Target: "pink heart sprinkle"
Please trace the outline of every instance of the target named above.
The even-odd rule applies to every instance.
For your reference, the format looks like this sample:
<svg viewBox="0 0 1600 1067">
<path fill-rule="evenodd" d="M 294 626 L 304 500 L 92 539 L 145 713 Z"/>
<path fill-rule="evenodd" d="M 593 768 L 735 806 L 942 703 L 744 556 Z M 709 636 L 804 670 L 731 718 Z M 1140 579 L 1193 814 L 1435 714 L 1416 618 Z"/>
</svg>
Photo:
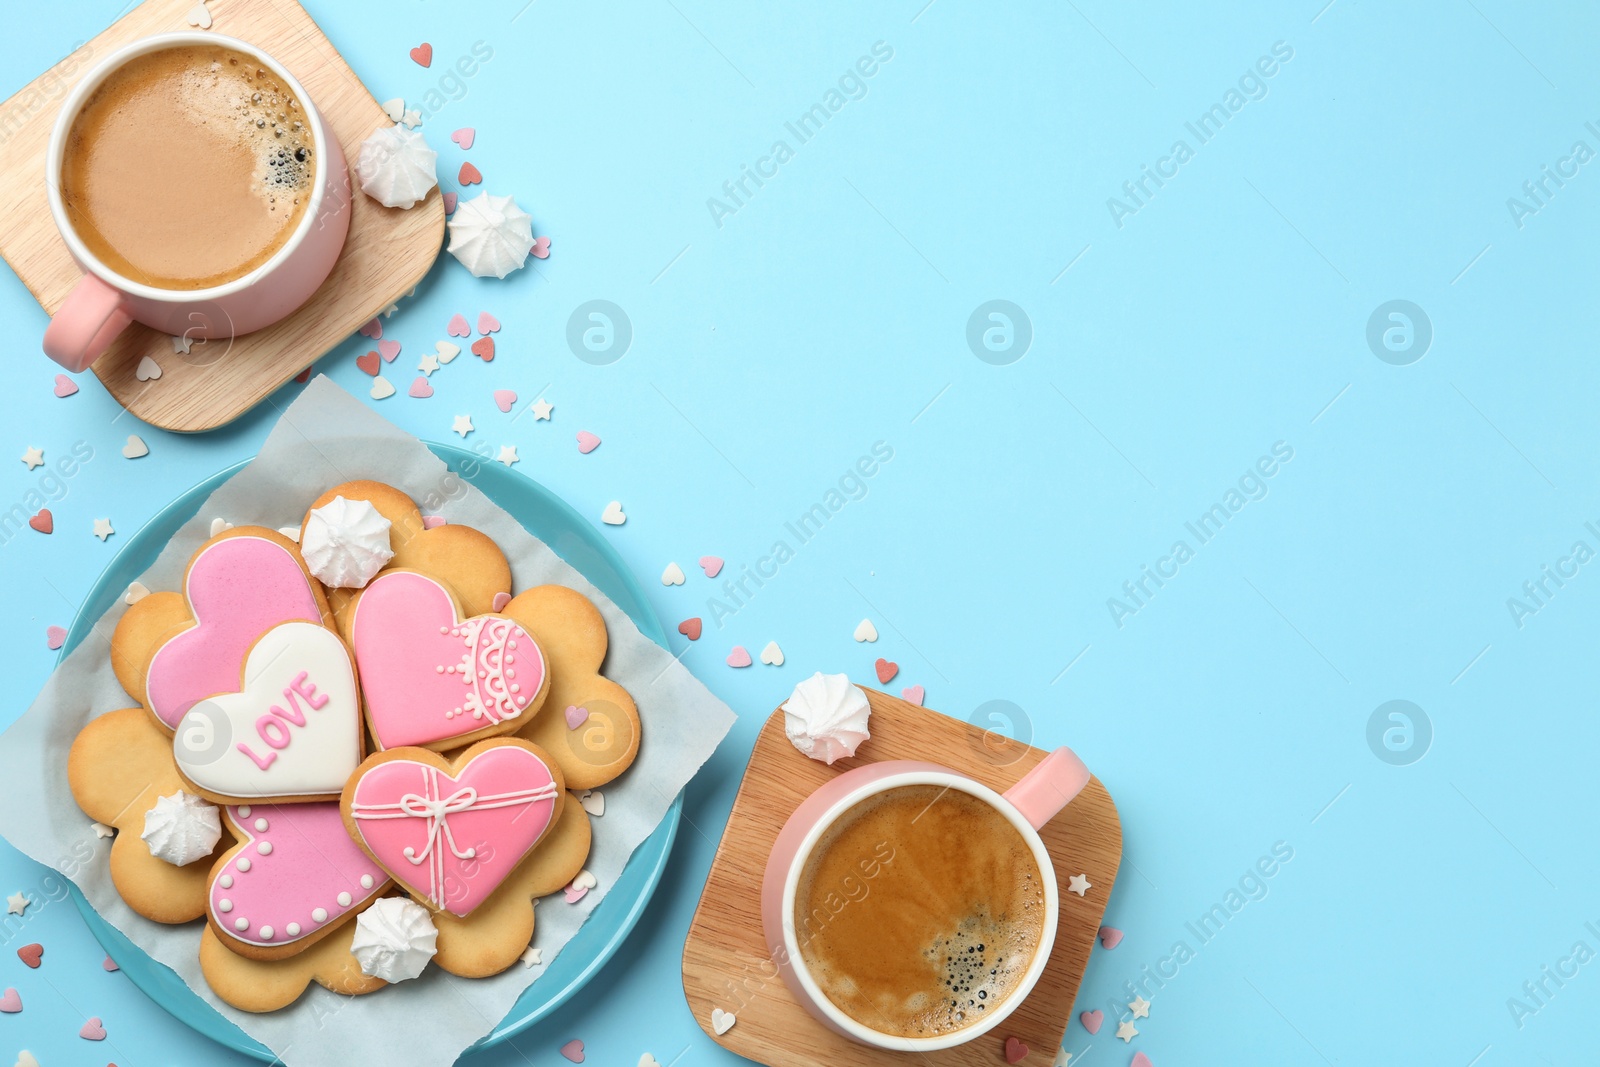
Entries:
<svg viewBox="0 0 1600 1067">
<path fill-rule="evenodd" d="M 518 397 L 515 391 L 502 389 L 494 392 L 493 397 L 495 404 L 502 412 L 507 413 L 515 406 Z"/>
<path fill-rule="evenodd" d="M 111 957 L 107 956 L 103 962 L 103 969 L 108 972 L 115 972 L 120 970 L 119 966 Z"/>
<path fill-rule="evenodd" d="M 54 392 L 57 397 L 64 398 L 79 392 L 79 388 L 75 382 L 65 374 L 56 374 Z"/>
<path fill-rule="evenodd" d="M 47 628 L 46 635 L 48 648 L 52 650 L 57 650 L 64 644 L 67 634 L 65 629 L 57 625 L 52 625 Z"/>
<path fill-rule="evenodd" d="M 450 318 L 447 330 L 448 335 L 454 337 L 467 337 L 471 335 L 471 329 L 465 317 L 459 313 Z"/>
<path fill-rule="evenodd" d="M 548 259 L 550 252 L 550 241 L 549 237 L 545 236 L 536 239 L 530 250 L 531 254 L 536 258 L 541 259 Z"/>
<path fill-rule="evenodd" d="M 23 1007 L 21 999 L 16 988 L 5 988 L 4 996 L 0 998 L 0 1012 L 12 1014 L 21 1012 Z"/>
<path fill-rule="evenodd" d="M 565 899 L 568 904 L 574 904 L 581 900 L 586 895 L 588 891 L 587 887 L 575 887 L 570 884 L 564 888 L 564 893 Z"/>
<path fill-rule="evenodd" d="M 449 138 L 463 150 L 470 150 L 475 142 L 475 129 L 471 127 L 465 127 L 455 130 Z"/>
<path fill-rule="evenodd" d="M 374 340 L 381 338 L 383 331 L 381 322 L 379 318 L 375 317 L 359 329 L 358 333 Z"/>
<path fill-rule="evenodd" d="M 907 687 L 902 690 L 902 697 L 908 702 L 919 706 L 923 705 L 925 697 L 925 690 L 923 686 L 919 685 Z"/>
<path fill-rule="evenodd" d="M 590 713 L 587 708 L 580 706 L 568 706 L 564 713 L 569 729 L 576 729 L 588 719 Z"/>
<path fill-rule="evenodd" d="M 573 1040 L 563 1045 L 559 1051 L 562 1056 L 573 1063 L 583 1063 L 585 1058 L 583 1041 Z"/>
<path fill-rule="evenodd" d="M 1115 948 L 1123 941 L 1124 931 L 1108 926 L 1101 926 L 1098 935 L 1103 948 L 1110 950 Z"/>
<path fill-rule="evenodd" d="M 493 598 L 491 610 L 494 612 L 501 612 L 512 599 L 511 595 L 507 592 L 502 591 L 496 593 Z"/>
<path fill-rule="evenodd" d="M 1130 1067 L 1153 1067 L 1152 1063 L 1148 1056 L 1141 1051 L 1135 1053 L 1130 1062 Z"/>
<path fill-rule="evenodd" d="M 382 359 L 386 362 L 391 362 L 397 357 L 401 350 L 401 346 L 398 341 L 390 340 L 379 340 L 377 347 Z"/>
<path fill-rule="evenodd" d="M 99 1017 L 91 1017 L 79 1031 L 79 1036 L 84 1039 L 92 1041 L 105 1040 L 106 1032 Z"/>
<path fill-rule="evenodd" d="M 601 443 L 601 439 L 588 431 L 580 431 L 576 436 L 579 453 L 587 454 L 595 450 Z"/>
<path fill-rule="evenodd" d="M 446 192 L 442 194 L 443 206 L 446 214 L 450 215 L 454 213 L 456 209 L 458 201 L 458 194 L 455 192 Z"/>
<path fill-rule="evenodd" d="M 745 668 L 751 666 L 752 660 L 748 651 L 742 646 L 734 646 L 726 660 L 727 665 L 734 668 Z"/>
<path fill-rule="evenodd" d="M 714 578 L 720 573 L 724 566 L 724 560 L 719 557 L 707 555 L 700 558 L 698 563 L 708 578 Z"/>
<path fill-rule="evenodd" d="M 408 392 L 411 397 L 418 398 L 428 398 L 434 396 L 434 390 L 426 376 L 418 376 L 411 385 Z"/>
<path fill-rule="evenodd" d="M 1099 1010 L 1091 1010 L 1080 1014 L 1080 1023 L 1089 1034 L 1097 1035 L 1103 1024 L 1104 1014 Z"/>
<path fill-rule="evenodd" d="M 447 525 L 447 518 L 437 515 L 427 515 L 423 517 L 423 529 L 428 530 L 433 529 Z"/>
<path fill-rule="evenodd" d="M 480 335 L 485 335 L 497 332 L 501 329 L 501 324 L 491 313 L 481 311 L 477 321 L 477 329 Z"/>
</svg>

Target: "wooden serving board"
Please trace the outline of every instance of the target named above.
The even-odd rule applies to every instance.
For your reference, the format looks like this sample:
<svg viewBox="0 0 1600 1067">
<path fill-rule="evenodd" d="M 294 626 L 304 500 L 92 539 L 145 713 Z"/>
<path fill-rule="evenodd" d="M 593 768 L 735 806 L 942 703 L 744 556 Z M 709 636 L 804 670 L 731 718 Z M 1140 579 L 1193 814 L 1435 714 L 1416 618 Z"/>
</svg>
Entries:
<svg viewBox="0 0 1600 1067">
<path fill-rule="evenodd" d="M 387 209 L 359 192 L 355 184 L 349 238 L 333 272 L 307 304 L 290 317 L 255 333 L 194 344 L 189 354 L 174 353 L 169 337 L 136 323 L 91 367 L 123 407 L 152 425 L 182 433 L 210 430 L 241 415 L 416 285 L 440 252 L 445 218 L 438 189 L 410 210 Z M 11 201 L 0 217 L 0 252 L 46 311 L 54 314 L 82 274 L 55 229 L 45 187 L 46 155 L 59 100 L 105 55 L 133 40 L 159 33 L 195 30 L 186 17 L 199 0 L 147 0 L 0 106 L 0 184 Z M 213 30 L 256 45 L 280 61 L 302 83 L 352 163 L 364 138 L 391 121 L 306 11 L 293 0 L 208 0 Z M 134 370 L 148 354 L 163 370 L 159 380 L 137 381 Z M 41 350 L 27 357 L 48 361 Z"/>
<path fill-rule="evenodd" d="M 881 692 L 866 690 L 872 709 L 869 739 L 853 758 L 828 766 L 800 755 L 785 738 L 783 711 L 774 712 L 760 733 L 690 928 L 683 958 L 683 985 L 692 1014 L 710 1037 L 734 1053 L 773 1067 L 878 1067 L 919 1061 L 939 1067 L 1004 1067 L 1004 1040 L 1012 1035 L 1031 1047 L 1022 1067 L 1049 1067 L 1060 1045 L 1121 860 L 1121 828 L 1116 808 L 1102 783 L 1093 777 L 1084 791 L 1040 831 L 1054 861 L 1061 899 L 1058 932 L 1047 969 L 1024 1003 L 997 1028 L 967 1044 L 938 1052 L 915 1054 L 877 1050 L 845 1038 L 822 1026 L 791 997 L 764 944 L 759 898 L 767 856 L 785 821 L 809 794 L 845 770 L 887 759 L 916 759 L 947 765 L 1003 793 L 1048 754 Z M 710 1020 L 714 1009 L 735 1014 L 736 1024 L 718 1037 Z M 1092 887 L 1083 898 L 1066 891 L 1069 877 L 1086 873 Z"/>
</svg>

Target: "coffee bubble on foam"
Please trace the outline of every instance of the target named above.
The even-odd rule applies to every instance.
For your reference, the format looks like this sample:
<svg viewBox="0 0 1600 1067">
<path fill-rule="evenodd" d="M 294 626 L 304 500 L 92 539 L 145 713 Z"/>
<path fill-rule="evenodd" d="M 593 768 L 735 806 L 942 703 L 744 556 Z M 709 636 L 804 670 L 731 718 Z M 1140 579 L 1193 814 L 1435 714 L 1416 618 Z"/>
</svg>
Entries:
<svg viewBox="0 0 1600 1067">
<path fill-rule="evenodd" d="M 288 202 L 282 205 L 292 211 L 299 202 L 299 196 L 308 193 L 313 177 L 313 136 L 297 100 L 268 69 L 241 63 L 238 53 L 228 53 L 226 71 L 221 61 L 214 61 L 205 72 L 195 71 L 188 80 L 192 87 L 191 104 L 211 110 L 206 103 L 219 101 L 218 88 L 241 142 L 257 159 L 257 174 L 270 209 L 276 211 L 281 197 Z"/>
<path fill-rule="evenodd" d="M 935 965 L 945 988 L 939 1005 L 928 1004 L 926 994 L 916 994 L 906 1006 L 908 1011 L 924 1015 L 932 1032 L 944 1032 L 975 1024 L 1013 992 L 1029 968 L 1038 941 L 1037 916 L 1029 915 L 1004 921 L 993 917 L 985 909 L 963 920 L 951 935 L 934 942 L 923 954 Z M 1023 905 L 1026 911 L 1033 911 L 1032 904 Z"/>
</svg>

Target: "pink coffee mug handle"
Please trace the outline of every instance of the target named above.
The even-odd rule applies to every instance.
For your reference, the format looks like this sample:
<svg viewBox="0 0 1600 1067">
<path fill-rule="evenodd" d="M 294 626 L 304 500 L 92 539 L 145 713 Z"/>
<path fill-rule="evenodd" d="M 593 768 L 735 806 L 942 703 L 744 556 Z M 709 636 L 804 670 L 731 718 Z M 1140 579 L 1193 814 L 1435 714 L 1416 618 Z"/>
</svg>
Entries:
<svg viewBox="0 0 1600 1067">
<path fill-rule="evenodd" d="M 1069 747 L 1059 747 L 1003 795 L 1024 817 L 1035 830 L 1040 829 L 1087 786 L 1091 772 Z"/>
<path fill-rule="evenodd" d="M 92 274 L 85 274 L 53 317 L 44 334 L 43 347 L 48 356 L 74 373 L 87 369 L 132 321 L 123 294 Z"/>
</svg>

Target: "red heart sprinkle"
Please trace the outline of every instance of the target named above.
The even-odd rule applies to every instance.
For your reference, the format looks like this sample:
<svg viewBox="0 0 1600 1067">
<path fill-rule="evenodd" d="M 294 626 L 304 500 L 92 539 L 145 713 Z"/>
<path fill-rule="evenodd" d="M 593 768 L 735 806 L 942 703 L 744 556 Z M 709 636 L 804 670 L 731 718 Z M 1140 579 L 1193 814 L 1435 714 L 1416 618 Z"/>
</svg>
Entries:
<svg viewBox="0 0 1600 1067">
<path fill-rule="evenodd" d="M 43 534 L 51 534 L 53 530 L 53 514 L 48 508 L 44 508 L 28 519 L 28 525 L 35 530 Z"/>
<path fill-rule="evenodd" d="M 17 955 L 28 967 L 37 969 L 40 965 L 41 958 L 44 950 L 42 944 L 33 943 L 24 946 L 17 950 Z"/>
<path fill-rule="evenodd" d="M 875 661 L 875 670 L 880 683 L 886 684 L 894 678 L 899 672 L 899 664 L 880 658 Z"/>
<path fill-rule="evenodd" d="M 481 183 L 482 176 L 479 170 L 470 162 L 463 162 L 458 174 L 458 183 L 463 186 L 467 186 Z"/>
<path fill-rule="evenodd" d="M 1012 1036 L 1005 1039 L 1004 1046 L 1004 1054 L 1006 1061 L 1010 1064 L 1017 1064 L 1026 1057 L 1031 1050 L 1027 1044 Z"/>
<path fill-rule="evenodd" d="M 409 54 L 413 61 L 425 68 L 430 67 L 433 54 L 433 50 L 430 43 L 425 42 L 420 45 L 411 49 Z"/>
<path fill-rule="evenodd" d="M 677 627 L 679 633 L 685 636 L 691 641 L 696 641 L 701 637 L 703 625 L 702 621 L 698 616 L 684 620 Z"/>
<path fill-rule="evenodd" d="M 485 336 L 479 339 L 470 346 L 471 353 L 480 357 L 485 362 L 493 361 L 495 354 L 495 343 L 493 338 Z"/>
<path fill-rule="evenodd" d="M 310 374 L 310 368 L 308 367 L 295 376 L 294 381 L 301 384 L 308 382 Z"/>
<path fill-rule="evenodd" d="M 359 369 L 371 376 L 377 377 L 381 366 L 379 354 L 375 351 L 369 351 L 355 360 Z"/>
</svg>

